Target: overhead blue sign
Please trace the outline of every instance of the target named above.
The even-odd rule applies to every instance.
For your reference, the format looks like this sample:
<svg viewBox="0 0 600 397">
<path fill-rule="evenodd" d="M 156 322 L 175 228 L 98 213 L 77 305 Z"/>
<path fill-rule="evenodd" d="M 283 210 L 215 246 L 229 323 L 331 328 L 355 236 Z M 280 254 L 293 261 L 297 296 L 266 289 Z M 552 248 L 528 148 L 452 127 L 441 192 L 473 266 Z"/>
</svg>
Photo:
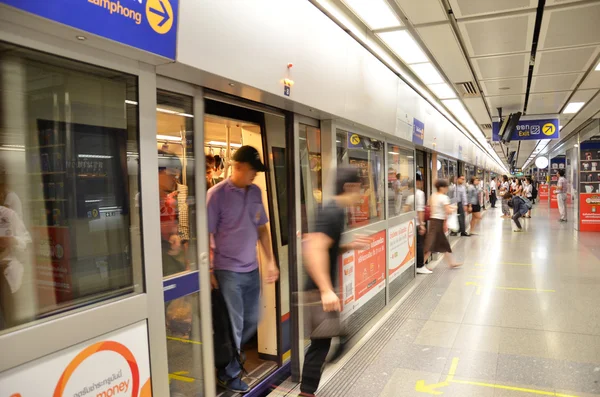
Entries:
<svg viewBox="0 0 600 397">
<path fill-rule="evenodd" d="M 414 120 L 413 118 L 413 132 L 412 139 L 413 143 L 421 145 L 423 145 L 424 139 L 424 123 L 420 121 L 415 118 Z"/>
<path fill-rule="evenodd" d="M 520 120 L 512 133 L 511 140 L 534 140 L 559 139 L 559 119 L 541 119 L 539 120 Z M 500 141 L 499 135 L 500 123 L 498 122 L 493 122 L 492 127 L 493 141 Z"/>
<path fill-rule="evenodd" d="M 178 12 L 178 0 L 0 0 L 0 2 L 24 11 L 103 37 L 171 59 L 175 59 L 176 51 L 177 18 Z"/>
</svg>

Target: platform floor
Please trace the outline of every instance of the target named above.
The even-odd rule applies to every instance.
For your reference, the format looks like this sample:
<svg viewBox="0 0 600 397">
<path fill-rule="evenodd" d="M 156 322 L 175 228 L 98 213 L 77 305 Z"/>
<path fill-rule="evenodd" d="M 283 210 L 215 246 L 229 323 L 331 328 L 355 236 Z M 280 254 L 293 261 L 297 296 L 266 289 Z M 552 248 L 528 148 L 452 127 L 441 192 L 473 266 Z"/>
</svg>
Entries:
<svg viewBox="0 0 600 397">
<path fill-rule="evenodd" d="M 340 367 L 329 369 L 318 395 L 323 397 L 344 396 L 418 397 L 428 395 L 494 397 L 541 396 L 600 396 L 600 235 L 588 233 L 580 235 L 574 231 L 572 222 L 559 224 L 557 211 L 537 205 L 532 219 L 524 221 L 524 233 L 513 233 L 510 220 L 500 219 L 500 209 L 487 210 L 476 236 L 453 240 L 454 251 L 464 264 L 461 269 L 451 270 L 438 262 L 433 275 L 416 276 L 420 282 L 411 295 L 421 291 L 417 299 L 409 296 L 393 310 L 407 314 L 392 313 L 371 337 L 378 342 L 364 341 Z"/>
</svg>

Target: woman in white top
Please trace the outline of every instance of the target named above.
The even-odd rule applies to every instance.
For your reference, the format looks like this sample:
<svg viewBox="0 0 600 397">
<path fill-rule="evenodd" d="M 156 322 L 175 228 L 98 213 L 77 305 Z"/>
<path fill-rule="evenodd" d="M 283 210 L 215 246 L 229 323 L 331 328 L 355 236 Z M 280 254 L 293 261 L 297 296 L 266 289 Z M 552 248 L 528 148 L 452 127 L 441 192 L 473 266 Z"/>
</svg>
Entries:
<svg viewBox="0 0 600 397">
<path fill-rule="evenodd" d="M 446 253 L 449 266 L 453 268 L 457 267 L 461 265 L 456 262 L 451 254 L 452 250 L 445 234 L 444 225 L 448 215 L 452 214 L 456 209 L 454 205 L 451 205 L 449 197 L 447 196 L 448 188 L 448 181 L 439 178 L 435 183 L 436 192 L 430 198 L 430 214 L 429 227 L 424 244 L 425 258 L 430 252 Z"/>
<path fill-rule="evenodd" d="M 528 200 L 532 201 L 533 199 L 533 186 L 531 177 L 525 177 L 524 180 L 523 196 L 525 196 Z M 530 209 L 524 217 L 527 218 L 531 218 L 531 211 Z"/>
</svg>

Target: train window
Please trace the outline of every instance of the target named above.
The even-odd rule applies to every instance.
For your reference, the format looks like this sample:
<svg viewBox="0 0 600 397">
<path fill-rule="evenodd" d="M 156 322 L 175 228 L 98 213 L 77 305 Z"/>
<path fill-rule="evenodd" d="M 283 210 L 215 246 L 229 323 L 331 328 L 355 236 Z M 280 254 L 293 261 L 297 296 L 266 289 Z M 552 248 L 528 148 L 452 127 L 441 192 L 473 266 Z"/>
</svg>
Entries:
<svg viewBox="0 0 600 397">
<path fill-rule="evenodd" d="M 414 195 L 415 181 L 414 158 L 414 152 L 399 147 L 394 145 L 388 145 L 388 152 L 387 156 L 388 160 L 387 183 L 388 189 L 388 206 L 389 216 L 393 217 L 407 212 L 414 211 Z"/>
<path fill-rule="evenodd" d="M 3 82 L 0 95 L 0 151 L 0 268 L 3 275 L 0 279 L 0 332 L 9 328 L 131 292 L 142 292 L 141 231 L 139 224 L 139 174 L 137 77 L 0 42 L 0 78 Z"/>
<path fill-rule="evenodd" d="M 359 134 L 338 129 L 337 132 L 337 154 L 338 164 L 348 164 L 359 168 L 361 177 L 362 189 L 362 198 L 361 203 L 350 209 L 348 216 L 348 227 L 358 227 L 384 219 L 384 198 L 385 186 L 383 169 L 384 165 L 383 156 L 384 146 L 382 141 L 366 137 Z"/>
</svg>

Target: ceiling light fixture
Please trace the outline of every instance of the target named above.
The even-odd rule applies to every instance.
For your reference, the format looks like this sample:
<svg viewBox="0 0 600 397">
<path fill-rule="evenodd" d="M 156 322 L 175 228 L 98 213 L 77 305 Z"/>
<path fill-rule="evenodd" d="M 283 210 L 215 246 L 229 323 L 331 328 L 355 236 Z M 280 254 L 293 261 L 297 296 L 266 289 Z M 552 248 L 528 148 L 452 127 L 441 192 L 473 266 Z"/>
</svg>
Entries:
<svg viewBox="0 0 600 397">
<path fill-rule="evenodd" d="M 456 95 L 454 91 L 449 85 L 445 83 L 440 83 L 442 84 L 433 84 L 428 86 L 429 89 L 440 99 L 451 99 L 456 98 Z"/>
<path fill-rule="evenodd" d="M 595 71 L 600 71 L 600 64 L 599 62 L 595 69 Z"/>
<path fill-rule="evenodd" d="M 395 13 L 385 0 L 343 0 L 344 3 L 372 30 L 394 27 L 398 27 L 402 25 Z"/>
<path fill-rule="evenodd" d="M 567 107 L 563 110 L 563 114 L 573 114 L 579 112 L 579 111 L 585 104 L 585 102 L 572 102 L 567 105 Z"/>
<path fill-rule="evenodd" d="M 125 103 L 131 105 L 138 105 L 138 102 L 136 101 L 129 100 L 125 100 Z"/>
<path fill-rule="evenodd" d="M 78 35 L 77 37 L 76 35 L 76 39 L 80 41 L 85 41 L 87 38 L 86 37 L 82 35 Z"/>
<path fill-rule="evenodd" d="M 390 151 L 387 153 L 394 155 L 399 155 L 399 153 L 397 152 Z"/>
<path fill-rule="evenodd" d="M 415 64 L 410 66 L 411 68 L 424 84 L 428 85 L 433 84 L 440 84 L 445 82 L 442 77 L 439 73 L 433 66 L 431 63 L 421 63 L 419 64 Z"/>
<path fill-rule="evenodd" d="M 227 145 L 227 143 L 226 142 L 218 141 L 210 141 L 209 140 L 208 145 L 215 146 L 221 146 L 226 147 Z M 243 145 L 235 143 L 230 143 L 230 146 L 233 147 L 240 147 Z"/>
<path fill-rule="evenodd" d="M 576 148 L 580 146 L 578 144 L 574 144 L 574 148 L 575 146 Z"/>
<path fill-rule="evenodd" d="M 418 63 L 425 63 L 429 61 L 427 57 L 418 44 L 414 40 L 408 31 L 404 30 L 402 31 L 397 31 L 378 33 L 378 35 L 387 46 L 402 59 L 402 61 L 408 65 Z"/>
<path fill-rule="evenodd" d="M 229 83 L 228 85 L 232 87 L 236 86 L 235 85 L 234 83 Z"/>
<path fill-rule="evenodd" d="M 180 142 L 182 141 L 182 138 L 177 136 L 165 135 L 158 134 L 157 136 L 156 134 L 156 139 L 159 140 L 167 141 Z"/>
</svg>

